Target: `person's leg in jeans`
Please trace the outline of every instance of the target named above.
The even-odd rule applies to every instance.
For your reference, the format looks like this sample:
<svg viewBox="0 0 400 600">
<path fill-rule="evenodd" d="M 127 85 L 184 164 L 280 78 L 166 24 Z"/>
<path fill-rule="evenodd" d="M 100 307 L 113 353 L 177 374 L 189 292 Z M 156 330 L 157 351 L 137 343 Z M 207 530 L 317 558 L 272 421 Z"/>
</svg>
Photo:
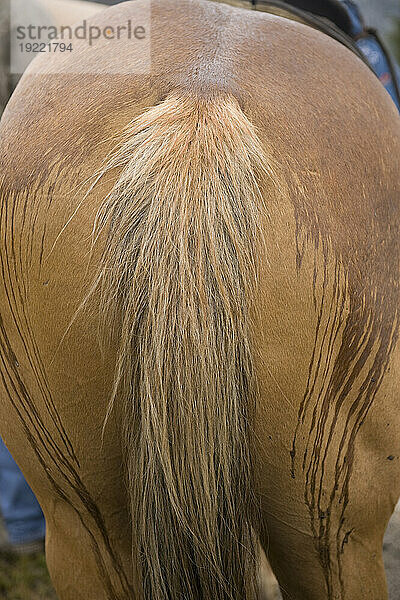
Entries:
<svg viewBox="0 0 400 600">
<path fill-rule="evenodd" d="M 0 509 L 11 545 L 17 548 L 22 547 L 44 539 L 45 531 L 45 522 L 42 510 L 19 468 L 10 454 L 1 438 L 0 439 Z"/>
</svg>

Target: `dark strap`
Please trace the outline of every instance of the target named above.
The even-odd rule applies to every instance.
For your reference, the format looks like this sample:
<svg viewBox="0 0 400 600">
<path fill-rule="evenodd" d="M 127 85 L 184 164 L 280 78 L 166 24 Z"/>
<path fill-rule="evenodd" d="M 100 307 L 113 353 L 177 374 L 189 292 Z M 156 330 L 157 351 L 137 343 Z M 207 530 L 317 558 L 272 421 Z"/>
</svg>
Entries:
<svg viewBox="0 0 400 600">
<path fill-rule="evenodd" d="M 356 45 L 354 40 L 346 33 L 339 28 L 336 24 L 325 17 L 310 13 L 282 0 L 252 0 L 253 7 L 256 9 L 268 10 L 268 6 L 279 8 L 298 17 L 307 24 L 319 30 L 328 35 L 352 51 L 372 70 L 373 70 L 370 64 L 366 58 Z"/>
<path fill-rule="evenodd" d="M 308 13 L 329 19 L 333 23 L 342 31 L 351 36 L 353 32 L 353 24 L 347 8 L 340 0 L 290 0 L 289 4 L 294 7 Z"/>
<path fill-rule="evenodd" d="M 394 63 L 385 45 L 375 29 L 365 27 L 360 34 L 351 36 L 348 32 L 354 31 L 354 25 L 344 5 L 337 0 L 325 0 L 324 2 L 311 0 L 290 0 L 290 3 L 280 0 L 251 0 L 254 9 L 258 9 L 268 11 L 268 7 L 273 7 L 281 9 L 290 14 L 291 13 L 305 23 L 319 30 L 328 35 L 349 49 L 359 57 L 370 69 L 375 74 L 376 74 L 372 66 L 364 54 L 357 45 L 357 41 L 364 37 L 374 37 L 379 45 L 386 60 L 391 77 L 393 81 L 394 90 L 397 97 L 398 106 L 400 107 L 400 89 L 399 82 Z M 313 14 L 307 10 L 303 10 L 299 5 L 310 7 L 315 5 L 318 6 L 318 14 Z M 339 22 L 344 25 L 345 32 L 338 26 Z M 334 20 L 330 20 L 327 15 L 331 15 Z M 321 5 L 323 5 L 323 15 L 322 10 Z"/>
</svg>

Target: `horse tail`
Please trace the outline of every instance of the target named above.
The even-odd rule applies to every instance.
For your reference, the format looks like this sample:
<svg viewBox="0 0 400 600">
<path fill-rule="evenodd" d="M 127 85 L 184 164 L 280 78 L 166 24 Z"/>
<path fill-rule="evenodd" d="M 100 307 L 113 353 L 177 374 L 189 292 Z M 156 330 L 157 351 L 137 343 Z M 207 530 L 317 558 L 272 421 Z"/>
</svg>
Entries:
<svg viewBox="0 0 400 600">
<path fill-rule="evenodd" d="M 116 307 L 121 330 L 113 400 L 124 402 L 124 439 L 132 520 L 133 560 L 137 597 L 149 600 L 252 600 L 257 597 L 257 542 L 252 484 L 249 427 L 255 402 L 255 388 L 250 345 L 249 303 L 254 297 L 260 241 L 261 198 L 256 178 L 263 168 L 262 150 L 253 127 L 231 95 L 219 95 L 206 99 L 173 94 L 131 122 L 121 143 L 108 162 L 107 169 L 120 168 L 120 175 L 104 204 L 101 222 L 109 217 L 110 229 L 99 277 L 105 307 Z"/>
</svg>

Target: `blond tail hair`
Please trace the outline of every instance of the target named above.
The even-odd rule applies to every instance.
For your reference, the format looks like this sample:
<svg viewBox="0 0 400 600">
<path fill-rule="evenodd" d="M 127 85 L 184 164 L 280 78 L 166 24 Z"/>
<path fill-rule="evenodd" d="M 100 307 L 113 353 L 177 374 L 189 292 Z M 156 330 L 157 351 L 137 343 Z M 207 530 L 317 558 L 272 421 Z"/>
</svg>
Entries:
<svg viewBox="0 0 400 600">
<path fill-rule="evenodd" d="M 253 127 L 233 97 L 221 94 L 208 99 L 172 94 L 130 123 L 123 141 L 108 162 L 106 170 L 120 168 L 119 177 L 103 206 L 100 222 L 111 224 L 98 279 L 105 311 L 114 306 L 121 329 L 113 401 L 123 402 L 125 411 L 124 438 L 131 508 L 136 597 L 147 600 L 254 600 L 257 596 L 257 543 L 252 482 L 249 431 L 255 399 L 255 387 L 250 344 L 249 304 L 254 296 L 261 236 L 259 227 L 263 205 L 256 179 L 264 167 L 262 150 Z"/>
</svg>

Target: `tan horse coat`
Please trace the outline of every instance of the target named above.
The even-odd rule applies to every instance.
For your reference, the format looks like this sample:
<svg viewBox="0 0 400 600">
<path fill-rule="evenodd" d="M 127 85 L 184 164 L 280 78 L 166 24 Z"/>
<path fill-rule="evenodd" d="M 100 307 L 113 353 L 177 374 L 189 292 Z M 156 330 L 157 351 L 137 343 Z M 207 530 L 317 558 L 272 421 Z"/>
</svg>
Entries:
<svg viewBox="0 0 400 600">
<path fill-rule="evenodd" d="M 98 339 L 99 316 L 95 297 L 68 327 L 96 274 L 107 237 L 104 232 L 90 254 L 92 225 L 103 199 L 114 184 L 117 173 L 110 171 L 79 207 L 84 182 L 96 172 L 128 123 L 175 92 L 197 99 L 219 94 L 234 98 L 256 131 L 270 170 L 259 179 L 265 213 L 260 223 L 265 239 L 256 291 L 249 301 L 255 324 L 251 345 L 258 388 L 256 413 L 251 422 L 252 459 L 255 475 L 253 490 L 262 512 L 258 535 L 279 579 L 284 597 L 299 600 L 386 598 L 386 589 L 381 552 L 383 534 L 400 492 L 400 452 L 398 386 L 400 352 L 398 341 L 399 271 L 399 182 L 400 120 L 392 102 L 368 69 L 351 52 L 312 29 L 277 17 L 204 1 L 152 3 L 152 73 L 140 76 L 24 76 L 3 117 L 1 128 L 1 355 L 2 359 L 1 432 L 43 506 L 48 526 L 46 557 L 60 600 L 130 599 L 138 585 L 132 575 L 131 547 L 136 525 L 129 526 L 128 498 L 123 476 L 123 409 L 116 400 L 102 440 L 102 428 L 111 392 L 118 342 L 118 327 L 111 345 L 101 352 Z M 141 19 L 142 1 L 114 7 L 115 14 Z M 129 46 L 121 60 L 129 61 Z"/>
<path fill-rule="evenodd" d="M 57 27 L 70 25 L 88 18 L 101 10 L 104 10 L 104 5 L 97 3 L 80 0 L 30 0 L 26 4 L 25 9 L 31 16 L 30 18 L 32 22 L 36 22 L 36 17 L 38 13 L 46 16 L 46 21 L 49 26 L 51 24 Z M 0 6 L 0 112 L 2 112 L 19 78 L 19 74 L 10 74 L 9 64 L 10 60 L 10 5 L 8 1 L 3 1 Z"/>
</svg>

